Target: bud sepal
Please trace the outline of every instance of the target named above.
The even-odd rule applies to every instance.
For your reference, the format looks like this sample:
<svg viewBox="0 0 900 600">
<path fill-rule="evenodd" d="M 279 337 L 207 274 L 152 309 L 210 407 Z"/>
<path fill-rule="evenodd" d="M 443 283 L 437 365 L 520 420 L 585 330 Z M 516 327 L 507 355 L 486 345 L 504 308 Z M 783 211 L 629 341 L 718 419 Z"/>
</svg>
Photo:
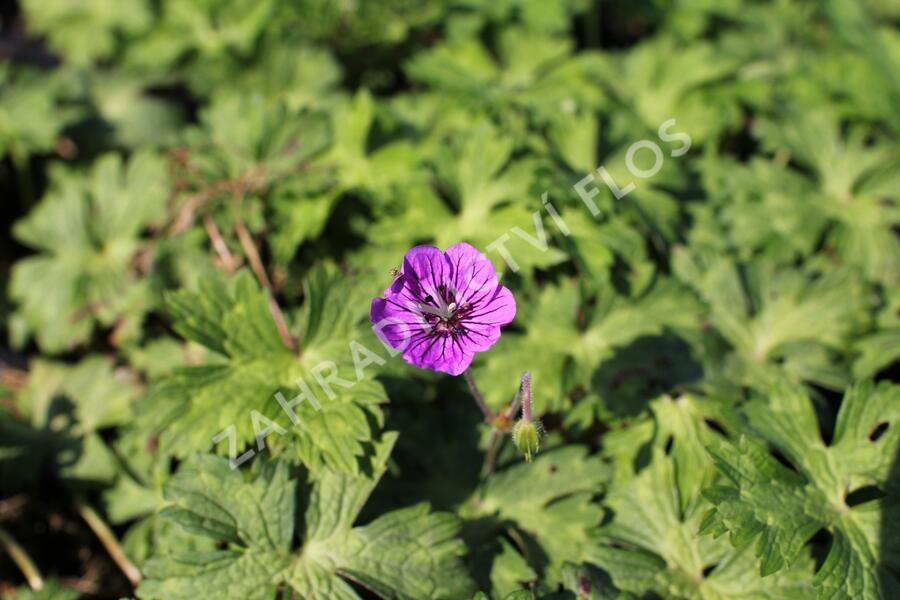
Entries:
<svg viewBox="0 0 900 600">
<path fill-rule="evenodd" d="M 528 420 L 522 419 L 516 423 L 512 433 L 513 442 L 519 451 L 522 452 L 527 462 L 531 462 L 540 449 L 543 432 L 543 426 L 540 420 Z"/>
</svg>

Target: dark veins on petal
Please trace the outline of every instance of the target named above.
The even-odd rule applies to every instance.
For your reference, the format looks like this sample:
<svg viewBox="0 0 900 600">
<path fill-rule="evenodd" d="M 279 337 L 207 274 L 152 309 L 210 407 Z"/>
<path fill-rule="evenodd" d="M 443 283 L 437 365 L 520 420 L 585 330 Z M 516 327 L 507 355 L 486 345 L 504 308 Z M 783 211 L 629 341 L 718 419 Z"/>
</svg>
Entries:
<svg viewBox="0 0 900 600">
<path fill-rule="evenodd" d="M 470 340 L 469 334 L 473 333 L 484 338 L 484 333 L 470 331 L 465 325 L 469 324 L 476 325 L 483 323 L 471 320 L 475 317 L 489 314 L 498 309 L 494 308 L 486 312 L 476 313 L 477 308 L 489 308 L 481 304 L 492 295 L 496 293 L 496 288 L 482 293 L 479 297 L 463 302 L 458 302 L 458 298 L 465 297 L 465 290 L 458 290 L 444 282 L 438 282 L 439 269 L 435 268 L 433 260 L 430 256 L 428 260 L 430 269 L 425 283 L 431 283 L 430 291 L 420 284 L 424 282 L 414 273 L 406 275 L 409 285 L 407 289 L 411 297 L 417 301 L 415 307 L 425 321 L 427 329 L 421 336 L 412 340 L 413 344 L 420 343 L 429 338 L 433 338 L 425 351 L 430 351 L 437 339 L 443 336 L 451 336 L 453 343 L 462 349 L 459 338 Z M 447 280 L 453 282 L 456 278 L 458 266 L 448 262 L 449 273 L 444 274 Z M 419 289 L 420 295 L 414 292 L 414 287 Z"/>
</svg>

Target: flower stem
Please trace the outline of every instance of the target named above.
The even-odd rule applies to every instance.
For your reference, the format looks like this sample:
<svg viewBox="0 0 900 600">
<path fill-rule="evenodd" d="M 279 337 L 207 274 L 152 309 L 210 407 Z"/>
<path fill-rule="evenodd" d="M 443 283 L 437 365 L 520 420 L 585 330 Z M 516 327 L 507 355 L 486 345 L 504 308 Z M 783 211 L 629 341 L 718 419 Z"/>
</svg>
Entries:
<svg viewBox="0 0 900 600">
<path fill-rule="evenodd" d="M 492 428 L 488 443 L 488 447 L 482 469 L 482 475 L 485 476 L 491 475 L 494 471 L 496 466 L 496 459 L 499 448 L 499 443 L 501 439 L 499 430 L 496 428 Z"/>
<path fill-rule="evenodd" d="M 531 376 L 530 372 L 527 371 L 523 373 L 521 380 L 519 397 L 521 398 L 522 406 L 522 417 L 526 422 L 530 422 L 533 420 L 532 409 L 532 403 Z"/>
<path fill-rule="evenodd" d="M 76 497 L 76 506 L 79 513 L 100 541 L 112 559 L 135 587 L 140 583 L 142 577 L 140 571 L 127 557 L 118 542 L 115 535 L 95 510 L 80 497 Z"/>
<path fill-rule="evenodd" d="M 511 421 L 522 406 L 523 418 L 525 418 L 525 408 L 523 404 L 523 399 L 527 399 L 527 417 L 530 421 L 532 417 L 531 388 L 531 376 L 529 371 L 523 373 L 519 388 L 512 402 L 504 413 L 505 421 Z M 483 475 L 491 475 L 495 469 L 496 459 L 499 450 L 499 446 L 502 439 L 500 430 L 494 427 L 489 438 L 488 447 L 482 471 Z"/>
<path fill-rule="evenodd" d="M 495 420 L 496 416 L 492 410 L 486 404 L 473 378 L 469 369 L 466 369 L 463 374 L 475 402 L 484 415 L 484 422 L 491 423 Z"/>
<path fill-rule="evenodd" d="M 39 571 L 27 553 L 9 533 L 0 526 L 0 544 L 6 551 L 25 577 L 31 589 L 35 591 L 41 591 L 43 588 L 43 580 Z"/>
</svg>

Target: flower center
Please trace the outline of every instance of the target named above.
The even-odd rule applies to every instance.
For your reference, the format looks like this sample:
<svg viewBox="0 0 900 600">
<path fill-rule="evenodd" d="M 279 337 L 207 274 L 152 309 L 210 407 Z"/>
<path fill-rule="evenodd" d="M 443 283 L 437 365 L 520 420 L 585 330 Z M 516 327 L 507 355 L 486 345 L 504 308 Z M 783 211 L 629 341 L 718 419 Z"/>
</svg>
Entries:
<svg viewBox="0 0 900 600">
<path fill-rule="evenodd" d="M 442 310 L 437 311 L 437 314 L 430 314 L 428 320 L 436 332 L 443 334 L 457 334 L 464 333 L 466 330 L 462 322 L 464 317 L 471 307 L 470 303 L 464 303 L 459 305 L 455 302 L 451 302 Z"/>
</svg>

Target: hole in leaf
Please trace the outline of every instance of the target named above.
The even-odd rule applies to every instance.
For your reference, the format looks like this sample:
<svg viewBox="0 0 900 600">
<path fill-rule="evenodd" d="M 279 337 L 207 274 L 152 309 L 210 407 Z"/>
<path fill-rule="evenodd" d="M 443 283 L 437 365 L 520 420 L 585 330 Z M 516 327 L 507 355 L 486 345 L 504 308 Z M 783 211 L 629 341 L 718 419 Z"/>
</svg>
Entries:
<svg viewBox="0 0 900 600">
<path fill-rule="evenodd" d="M 797 472 L 795 467 L 785 455 L 776 449 L 772 449 L 772 454 L 775 459 L 785 467 L 793 472 Z"/>
<path fill-rule="evenodd" d="M 652 455 L 652 441 L 642 445 L 636 454 L 634 460 L 634 472 L 639 472 L 648 466 L 650 463 Z"/>
<path fill-rule="evenodd" d="M 714 563 L 714 564 L 708 566 L 703 569 L 702 574 L 704 578 L 708 577 L 712 572 L 718 565 L 718 563 Z"/>
<path fill-rule="evenodd" d="M 612 509 L 607 509 L 604 513 L 601 519 L 600 527 L 607 525 L 613 521 L 615 517 L 615 513 Z"/>
<path fill-rule="evenodd" d="M 833 540 L 833 536 L 829 530 L 822 528 L 815 533 L 806 544 L 811 550 L 815 563 L 815 571 L 818 572 L 825 560 L 829 552 Z"/>
<path fill-rule="evenodd" d="M 673 446 L 674 440 L 673 436 L 669 435 L 667 439 L 664 447 L 664 451 L 666 455 L 670 455 Z"/>
<path fill-rule="evenodd" d="M 549 472 L 550 474 L 554 474 L 558 471 L 558 467 L 554 464 L 551 464 L 549 468 Z"/>
<path fill-rule="evenodd" d="M 725 430 L 719 422 L 713 419 L 709 418 L 704 418 L 703 421 L 708 427 L 714 431 L 723 435 L 727 435 Z"/>
<path fill-rule="evenodd" d="M 338 569 L 337 573 L 343 578 L 350 588 L 352 588 L 356 593 L 357 597 L 362 598 L 370 598 L 371 596 L 367 587 L 351 575 L 344 571 Z"/>
<path fill-rule="evenodd" d="M 845 504 L 849 507 L 853 507 L 863 503 L 878 499 L 884 497 L 885 495 L 880 489 L 873 485 L 872 485 L 859 488 L 847 494 L 845 498 Z"/>
<path fill-rule="evenodd" d="M 889 427 L 889 423 L 883 422 L 877 425 L 870 433 L 868 437 L 871 442 L 876 442 L 882 437 Z"/>
<path fill-rule="evenodd" d="M 843 395 L 821 386 L 812 385 L 814 406 L 819 433 L 824 443 L 828 445 L 832 444 L 835 422 L 834 417 L 840 409 L 843 399 Z"/>
</svg>

